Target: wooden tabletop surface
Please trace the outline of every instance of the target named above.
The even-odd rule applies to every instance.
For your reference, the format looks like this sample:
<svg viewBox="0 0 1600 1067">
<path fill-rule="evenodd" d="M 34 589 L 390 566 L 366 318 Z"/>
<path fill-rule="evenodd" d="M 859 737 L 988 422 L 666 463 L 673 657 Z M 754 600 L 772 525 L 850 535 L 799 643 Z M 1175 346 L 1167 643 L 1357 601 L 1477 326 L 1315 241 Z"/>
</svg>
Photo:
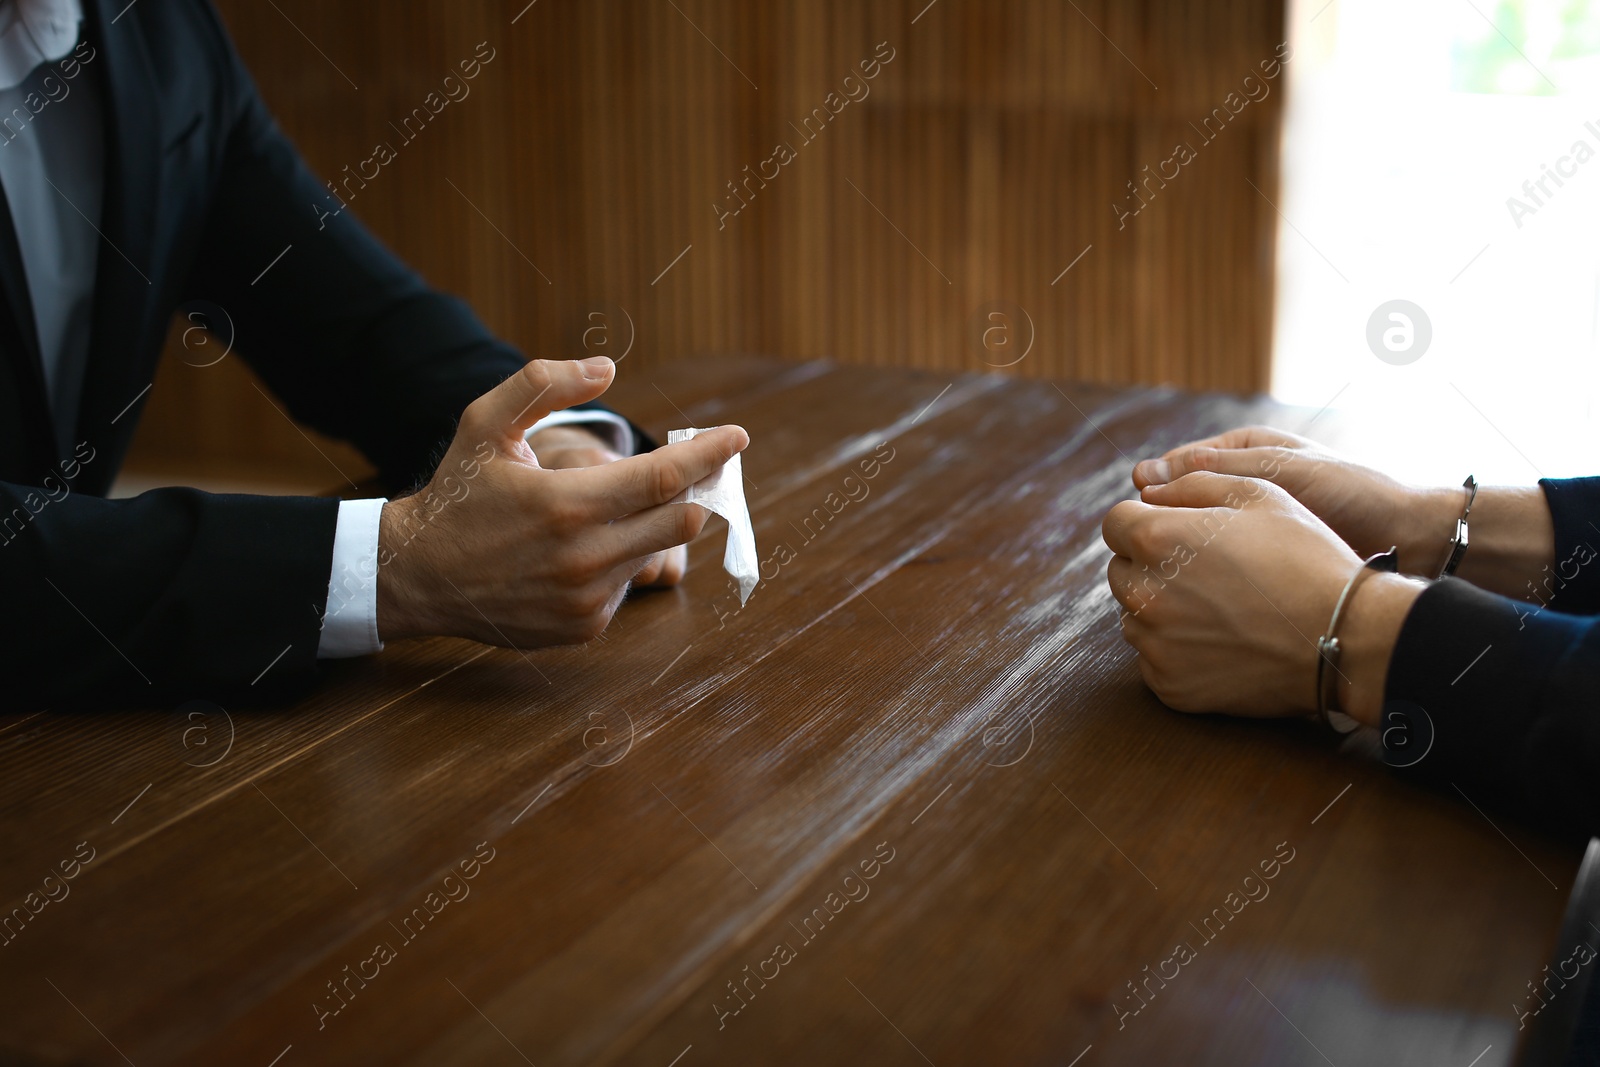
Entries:
<svg viewBox="0 0 1600 1067">
<path fill-rule="evenodd" d="M 1369 737 L 1342 744 L 1310 723 L 1237 721 L 1170 713 L 1143 687 L 1105 584 L 1100 518 L 1129 488 L 1131 462 L 1195 436 L 1256 419 L 1299 429 L 1314 413 L 1226 397 L 736 358 L 620 375 L 611 400 L 655 431 L 738 421 L 752 433 L 744 465 L 764 578 L 743 610 L 721 565 L 721 522 L 696 544 L 683 586 L 630 598 L 602 639 L 583 647 L 518 653 L 448 639 L 395 644 L 374 658 L 333 664 L 316 694 L 295 707 L 0 716 L 0 895 L 13 919 L 0 946 L 0 1061 L 33 1063 L 358 1064 L 1046 1064 L 1497 1065 L 1512 1062 L 1526 984 L 1549 958 L 1579 850 L 1397 780 L 1373 760 Z"/>
</svg>

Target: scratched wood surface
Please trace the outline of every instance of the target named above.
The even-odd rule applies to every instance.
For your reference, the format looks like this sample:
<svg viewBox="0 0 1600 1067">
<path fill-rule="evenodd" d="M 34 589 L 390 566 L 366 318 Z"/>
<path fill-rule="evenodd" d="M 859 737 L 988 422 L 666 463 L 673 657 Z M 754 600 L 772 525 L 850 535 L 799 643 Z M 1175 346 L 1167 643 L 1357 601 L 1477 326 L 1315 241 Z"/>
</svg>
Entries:
<svg viewBox="0 0 1600 1067">
<path fill-rule="evenodd" d="M 1398 781 L 1372 761 L 1369 738 L 1341 745 L 1309 724 L 1180 717 L 1144 690 L 1105 589 L 1099 518 L 1128 488 L 1132 460 L 1247 419 L 1301 428 L 1313 414 L 1229 397 L 744 359 L 622 370 L 614 401 L 654 429 L 737 421 L 752 431 L 744 468 L 765 579 L 742 610 L 721 568 L 721 524 L 697 544 L 682 588 L 631 598 L 603 639 L 581 648 L 520 652 L 442 640 L 396 644 L 373 659 L 337 664 L 302 705 L 263 712 L 195 704 L 174 710 L 0 716 L 0 893 L 7 908 L 37 906 L 0 944 L 0 1063 L 407 1064 L 1003 1063 L 1104 1064 L 1509 1064 L 1516 1048 L 1516 1015 L 1555 938 L 1578 850 Z"/>
</svg>

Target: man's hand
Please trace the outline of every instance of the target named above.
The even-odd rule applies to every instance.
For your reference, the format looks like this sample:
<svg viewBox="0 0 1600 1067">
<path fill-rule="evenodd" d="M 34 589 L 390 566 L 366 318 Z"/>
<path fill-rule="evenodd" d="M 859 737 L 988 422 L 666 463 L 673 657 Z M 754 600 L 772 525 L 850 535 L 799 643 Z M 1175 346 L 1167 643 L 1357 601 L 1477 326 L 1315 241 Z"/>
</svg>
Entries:
<svg viewBox="0 0 1600 1067">
<path fill-rule="evenodd" d="M 543 429 L 527 436 L 527 440 L 541 466 L 550 470 L 601 466 L 626 458 L 613 451 L 596 435 L 578 425 L 562 425 Z M 633 580 L 632 585 L 664 587 L 678 585 L 688 569 L 687 547 L 680 545 L 650 556 Z"/>
<path fill-rule="evenodd" d="M 378 626 L 382 640 L 428 635 L 449 635 L 522 648 L 587 641 L 604 630 L 631 582 L 652 556 L 694 539 L 707 519 L 703 508 L 667 503 L 688 486 L 706 477 L 748 444 L 748 435 L 738 426 L 723 426 L 688 441 L 596 466 L 546 470 L 521 435 L 544 415 L 597 397 L 612 383 L 614 364 L 600 356 L 579 362 L 534 361 L 466 408 L 452 444 L 431 481 L 420 493 L 385 504 L 380 523 Z"/>
<path fill-rule="evenodd" d="M 1316 640 L 1324 633 L 1339 594 L 1361 561 L 1334 532 L 1280 487 L 1262 480 L 1199 471 L 1143 490 L 1142 500 L 1116 504 L 1103 520 L 1103 538 L 1115 554 L 1108 567 L 1110 589 L 1124 609 L 1123 636 L 1139 653 L 1142 676 L 1162 701 L 1175 710 L 1265 716 L 1301 714 L 1316 710 Z M 1377 722 L 1389 658 L 1406 612 L 1421 587 L 1399 576 L 1372 574 L 1363 581 L 1341 622 L 1340 707 L 1365 722 Z"/>
</svg>

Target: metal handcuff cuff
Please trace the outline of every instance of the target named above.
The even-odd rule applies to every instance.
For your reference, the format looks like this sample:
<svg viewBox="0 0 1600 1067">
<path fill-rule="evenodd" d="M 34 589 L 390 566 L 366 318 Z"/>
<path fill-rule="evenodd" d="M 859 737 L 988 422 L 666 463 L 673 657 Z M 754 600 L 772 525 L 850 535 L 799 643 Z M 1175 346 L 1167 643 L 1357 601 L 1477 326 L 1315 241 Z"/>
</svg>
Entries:
<svg viewBox="0 0 1600 1067">
<path fill-rule="evenodd" d="M 1338 708 L 1337 683 L 1342 646 L 1337 635 L 1342 616 L 1357 587 L 1368 574 L 1375 572 L 1398 573 L 1398 548 L 1392 547 L 1367 558 L 1346 584 L 1336 602 L 1326 633 L 1316 642 L 1318 656 L 1316 686 L 1318 716 L 1328 727 L 1341 734 L 1349 733 L 1360 725 L 1358 721 Z M 1463 484 L 1467 497 L 1462 516 L 1456 522 L 1450 542 L 1450 551 L 1438 577 L 1443 578 L 1454 574 L 1468 547 L 1468 520 L 1478 488 L 1475 478 L 1469 475 Z"/>
</svg>

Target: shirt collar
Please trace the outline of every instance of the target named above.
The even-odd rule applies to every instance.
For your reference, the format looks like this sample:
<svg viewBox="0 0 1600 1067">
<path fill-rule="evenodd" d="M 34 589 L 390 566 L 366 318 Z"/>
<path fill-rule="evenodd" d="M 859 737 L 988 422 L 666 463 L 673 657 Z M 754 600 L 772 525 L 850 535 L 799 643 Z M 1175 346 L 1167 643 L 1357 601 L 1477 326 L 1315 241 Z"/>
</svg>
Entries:
<svg viewBox="0 0 1600 1067">
<path fill-rule="evenodd" d="M 0 0 L 0 89 L 8 89 L 22 83 L 39 65 L 64 58 L 78 41 L 82 16 L 81 0 Z"/>
</svg>

